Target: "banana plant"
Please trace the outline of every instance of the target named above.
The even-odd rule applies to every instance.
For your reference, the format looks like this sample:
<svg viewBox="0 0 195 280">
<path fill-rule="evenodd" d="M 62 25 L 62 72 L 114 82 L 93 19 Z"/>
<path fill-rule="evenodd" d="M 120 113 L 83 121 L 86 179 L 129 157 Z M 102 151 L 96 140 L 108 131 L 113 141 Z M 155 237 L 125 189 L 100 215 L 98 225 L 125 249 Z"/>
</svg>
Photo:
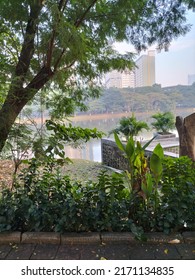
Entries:
<svg viewBox="0 0 195 280">
<path fill-rule="evenodd" d="M 132 136 L 128 138 L 126 145 L 123 144 L 116 133 L 114 133 L 114 135 L 115 141 L 119 149 L 123 152 L 125 157 L 127 158 L 129 166 L 129 170 L 126 170 L 126 174 L 128 179 L 128 181 L 133 193 L 138 193 L 143 196 L 143 190 L 141 189 L 142 183 L 146 181 L 146 175 L 149 171 L 148 161 L 146 157 L 145 156 L 145 150 L 153 140 L 156 137 L 154 137 L 150 140 L 143 146 L 142 147 L 140 141 L 135 141 Z"/>
<path fill-rule="evenodd" d="M 156 226 L 157 224 L 157 217 L 159 202 L 159 196 L 158 187 L 162 176 L 163 168 L 162 164 L 164 156 L 163 149 L 160 144 L 157 144 L 153 151 L 152 155 L 149 160 L 145 155 L 145 151 L 149 144 L 153 141 L 154 137 L 143 146 L 141 146 L 140 142 L 136 142 L 132 137 L 129 138 L 126 145 L 122 143 L 117 134 L 114 134 L 115 140 L 118 147 L 124 154 L 128 161 L 129 165 L 129 170 L 126 170 L 126 173 L 131 190 L 130 206 L 129 211 L 129 219 L 136 219 L 137 215 L 141 208 L 145 213 L 150 213 L 151 217 L 151 222 L 152 220 Z M 139 234 L 139 229 L 135 223 L 131 223 L 134 229 Z M 143 200 L 139 200 L 140 197 Z"/>
<path fill-rule="evenodd" d="M 162 177 L 163 168 L 163 164 L 164 154 L 162 146 L 160 144 L 156 144 L 158 145 L 154 148 L 152 155 L 150 159 L 150 169 L 153 175 L 154 180 L 155 184 L 154 190 L 155 208 L 155 212 L 156 212 L 158 205 L 158 189 L 159 183 Z"/>
</svg>

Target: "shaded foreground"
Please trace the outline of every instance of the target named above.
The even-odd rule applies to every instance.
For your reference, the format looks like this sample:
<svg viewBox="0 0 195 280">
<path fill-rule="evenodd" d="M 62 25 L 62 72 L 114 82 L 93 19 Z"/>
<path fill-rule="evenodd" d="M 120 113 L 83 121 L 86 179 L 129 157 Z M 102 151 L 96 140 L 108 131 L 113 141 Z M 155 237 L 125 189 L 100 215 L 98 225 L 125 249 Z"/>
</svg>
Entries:
<svg viewBox="0 0 195 280">
<path fill-rule="evenodd" d="M 59 233 L 27 232 L 22 234 L 18 232 L 0 233 L 0 259 L 7 260 L 15 260 L 19 259 L 24 260 L 32 259 L 36 260 L 40 259 L 57 260 L 101 260 L 105 259 L 112 260 L 180 260 L 195 260 L 195 232 L 187 232 L 168 235 L 160 233 L 147 233 L 148 242 L 141 242 L 136 240 L 131 233 L 84 233 L 80 234 L 74 233 L 68 233 L 60 235 Z"/>
<path fill-rule="evenodd" d="M 39 244 L 26 244 L 4 245 L 0 245 L 0 259 L 3 260 L 42 260 L 46 259 L 51 260 L 99 260 L 103 259 L 114 260 L 183 260 L 195 260 L 195 244 L 158 244 L 138 243 L 128 244 L 122 243 L 120 244 L 79 244 L 75 245 Z"/>
</svg>

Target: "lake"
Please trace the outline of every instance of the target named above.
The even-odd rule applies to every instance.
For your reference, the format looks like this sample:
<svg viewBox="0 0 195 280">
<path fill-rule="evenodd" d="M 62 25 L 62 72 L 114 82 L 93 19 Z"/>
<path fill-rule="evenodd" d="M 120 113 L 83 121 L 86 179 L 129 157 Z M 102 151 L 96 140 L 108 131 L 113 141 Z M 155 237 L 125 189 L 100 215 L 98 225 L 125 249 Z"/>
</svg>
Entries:
<svg viewBox="0 0 195 280">
<path fill-rule="evenodd" d="M 112 114 L 94 115 L 81 115 L 73 117 L 71 121 L 74 126 L 79 126 L 83 128 L 95 128 L 95 127 L 99 130 L 104 132 L 105 134 L 104 138 L 107 138 L 109 131 L 115 128 L 119 124 L 119 119 L 123 116 L 131 116 L 131 113 L 124 113 L 116 114 Z M 101 140 L 92 140 L 85 144 L 80 148 L 75 149 L 69 146 L 65 147 L 66 156 L 71 158 L 84 159 L 99 162 L 101 162 Z M 146 113 L 135 113 L 137 120 L 141 120 L 146 122 L 150 125 L 151 119 L 151 115 L 157 112 L 148 112 Z M 194 108 L 188 108 L 183 109 L 179 108 L 174 111 L 175 116 L 181 115 L 179 116 L 185 117 L 190 114 L 194 112 Z M 143 140 L 152 139 L 154 131 L 148 131 L 150 132 L 144 131 L 138 136 L 138 140 Z M 114 138 L 111 134 L 109 138 Z M 176 129 L 173 133 L 177 133 Z"/>
</svg>

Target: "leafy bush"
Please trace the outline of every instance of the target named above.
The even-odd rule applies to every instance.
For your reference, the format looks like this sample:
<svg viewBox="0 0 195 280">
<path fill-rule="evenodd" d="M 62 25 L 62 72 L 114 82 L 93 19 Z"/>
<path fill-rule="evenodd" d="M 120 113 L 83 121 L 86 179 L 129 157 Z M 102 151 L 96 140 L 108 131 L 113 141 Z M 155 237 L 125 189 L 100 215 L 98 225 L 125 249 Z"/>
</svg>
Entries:
<svg viewBox="0 0 195 280">
<path fill-rule="evenodd" d="M 166 232 L 182 230 L 187 229 L 195 229 L 195 168 L 194 164 L 190 158 L 186 157 L 179 157 L 181 158 L 170 159 L 166 159 L 164 163 L 164 169 L 162 181 L 162 186 L 161 191 L 162 195 L 161 202 L 162 205 L 160 210 L 159 221 L 159 229 Z"/>
<path fill-rule="evenodd" d="M 151 140 L 143 147 L 131 137 L 128 140 L 126 146 L 122 144 L 116 133 L 115 136 L 115 140 L 118 147 L 123 152 L 129 163 L 130 171 L 126 171 L 128 181 L 129 181 L 131 189 L 129 213 L 129 217 L 132 221 L 135 227 L 141 227 L 146 231 L 154 230 L 167 232 L 174 231 L 181 229 L 190 229 L 195 228 L 195 172 L 194 163 L 188 157 L 182 157 L 178 159 L 169 158 L 165 159 L 163 155 L 163 148 L 158 144 L 154 149 L 152 155 L 149 160 L 144 157 L 144 150 L 150 142 Z"/>
<path fill-rule="evenodd" d="M 109 135 L 113 133 L 119 134 L 120 133 L 125 136 L 125 137 L 127 141 L 130 136 L 138 136 L 139 133 L 144 129 L 148 131 L 149 129 L 149 127 L 146 122 L 142 121 L 138 121 L 134 115 L 133 116 L 133 113 L 131 117 L 123 117 L 119 120 L 119 124 L 118 127 L 111 131 L 110 131 Z"/>
<path fill-rule="evenodd" d="M 174 115 L 170 112 L 166 112 L 162 113 L 157 113 L 151 116 L 156 120 L 152 123 L 151 122 L 152 127 L 156 129 L 157 131 L 157 132 L 166 134 L 167 133 L 171 130 L 175 128 L 175 120 Z"/>
<path fill-rule="evenodd" d="M 74 231 L 78 232 L 85 231 L 131 231 L 139 238 L 141 238 L 143 231 L 163 231 L 167 233 L 180 230 L 191 230 L 195 228 L 195 174 L 194 163 L 187 157 L 163 159 L 161 167 L 161 149 L 157 147 L 152 160 L 156 161 L 157 168 L 153 166 L 149 171 L 151 176 L 144 174 L 147 183 L 142 187 L 142 192 L 134 192 L 124 184 L 124 175 L 115 173 L 108 175 L 104 170 L 99 174 L 97 183 L 90 181 L 83 183 L 70 181 L 69 177 L 61 174 L 58 167 L 52 169 L 50 173 L 50 166 L 46 165 L 39 169 L 35 161 L 32 161 L 28 168 L 24 169 L 13 190 L 7 189 L 2 190 L 0 196 L 0 231 L 45 231 L 68 232 Z"/>
<path fill-rule="evenodd" d="M 99 183 L 87 182 L 84 186 L 78 182 L 72 183 L 67 176 L 63 176 L 57 171 L 52 174 L 47 171 L 37 174 L 25 170 L 18 185 L 11 191 L 6 189 L 2 191 L 0 202 L 0 231 L 10 230 L 31 231 L 56 231 L 60 232 L 73 231 L 81 231 L 122 230 L 127 229 L 128 224 L 127 222 L 128 208 L 127 203 L 128 191 L 125 189 L 121 175 L 115 174 L 109 176 L 103 172 L 99 175 Z"/>
</svg>

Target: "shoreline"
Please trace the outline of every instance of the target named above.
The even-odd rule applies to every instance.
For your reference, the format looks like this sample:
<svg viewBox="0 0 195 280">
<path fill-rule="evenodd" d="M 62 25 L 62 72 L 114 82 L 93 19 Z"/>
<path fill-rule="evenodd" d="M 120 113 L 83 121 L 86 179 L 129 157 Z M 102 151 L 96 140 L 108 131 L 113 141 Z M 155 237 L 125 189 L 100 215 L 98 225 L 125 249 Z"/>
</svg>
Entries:
<svg viewBox="0 0 195 280">
<path fill-rule="evenodd" d="M 75 114 L 74 116 L 70 116 L 65 119 L 65 121 L 77 122 L 84 121 L 102 120 L 107 119 L 112 119 L 130 116 L 133 114 L 135 114 L 135 116 L 147 116 L 148 118 L 152 115 L 156 113 L 158 111 L 150 111 L 148 112 L 115 112 L 94 114 L 88 113 L 87 112 L 83 114 Z M 195 112 L 195 108 L 176 108 L 173 113 L 177 116 L 178 115 L 185 112 L 189 115 Z M 33 119 L 37 124 L 44 123 L 45 123 L 46 120 L 50 119 L 48 115 L 48 117 L 44 117 L 43 115 L 43 118 L 39 117 L 37 117 Z M 22 120 L 22 123 L 30 123 L 30 121 L 28 120 Z"/>
<path fill-rule="evenodd" d="M 147 112 L 123 112 L 111 113 L 93 114 L 89 113 L 78 115 L 76 115 L 68 118 L 72 121 L 77 121 L 92 120 L 110 119 L 115 118 L 120 118 L 124 116 L 129 116 L 133 114 L 133 113 L 137 116 L 141 116 L 146 115 L 149 117 L 157 112 L 155 111 L 151 111 Z M 174 110 L 174 114 L 177 115 L 180 113 L 185 112 L 189 112 L 187 113 L 191 114 L 194 112 L 194 108 L 178 108 Z"/>
</svg>

